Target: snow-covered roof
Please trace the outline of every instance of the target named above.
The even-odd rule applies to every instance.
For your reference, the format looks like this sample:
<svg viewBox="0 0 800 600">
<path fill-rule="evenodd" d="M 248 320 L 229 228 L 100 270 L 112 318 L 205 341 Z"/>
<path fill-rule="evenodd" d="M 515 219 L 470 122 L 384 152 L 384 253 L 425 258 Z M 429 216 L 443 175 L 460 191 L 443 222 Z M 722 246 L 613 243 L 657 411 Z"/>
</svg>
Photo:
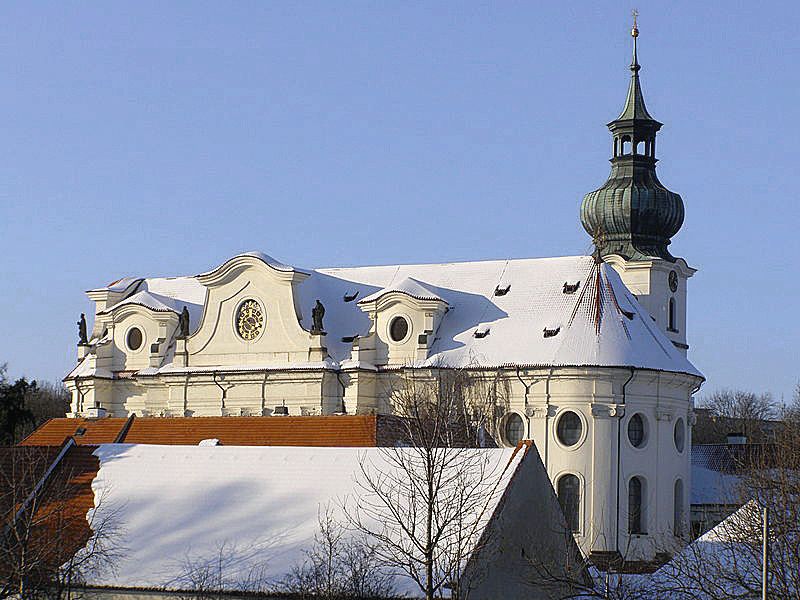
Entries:
<svg viewBox="0 0 800 600">
<path fill-rule="evenodd" d="M 588 256 L 501 260 L 456 263 L 330 268 L 299 272 L 311 275 L 296 286 L 299 306 L 310 309 L 319 298 L 325 306 L 326 346 L 334 365 L 351 365 L 352 338 L 369 333 L 370 318 L 362 309 L 363 304 L 394 291 L 425 300 L 441 300 L 449 307 L 433 337 L 427 360 L 417 366 L 435 365 L 459 367 L 548 366 L 601 366 L 630 367 L 702 375 L 668 339 L 627 288 L 613 268 Z M 151 292 L 163 305 L 170 305 L 164 298 L 172 298 L 178 311 L 185 303 L 190 309 L 192 332 L 199 325 L 207 289 L 194 277 L 144 279 L 135 290 Z M 217 269 L 242 256 L 255 256 L 277 270 L 298 271 L 262 253 L 248 253 L 232 258 Z M 303 310 L 304 328 L 311 329 L 310 310 Z M 491 331 L 490 335 L 474 335 L 477 329 Z M 162 368 L 172 368 L 167 362 Z"/>
<path fill-rule="evenodd" d="M 96 291 L 105 290 L 110 292 L 119 293 L 123 292 L 135 283 L 141 280 L 141 278 L 126 276 L 109 283 L 105 286 L 92 291 Z"/>
<path fill-rule="evenodd" d="M 105 314 L 127 305 L 136 305 L 145 307 L 156 312 L 171 312 L 178 313 L 175 300 L 172 298 L 155 294 L 145 291 L 139 291 L 108 309 L 97 314 Z"/>
<path fill-rule="evenodd" d="M 750 501 L 709 531 L 675 554 L 672 560 L 651 575 L 637 576 L 643 589 L 658 592 L 654 597 L 679 600 L 685 598 L 696 600 L 714 600 L 718 598 L 750 598 L 754 590 L 760 590 L 761 555 L 759 540 L 753 538 L 753 532 L 759 530 L 761 516 L 759 507 L 756 502 Z"/>
<path fill-rule="evenodd" d="M 141 279 L 135 289 L 134 293 L 98 314 L 105 314 L 127 305 L 139 305 L 157 312 L 173 312 L 179 315 L 185 305 L 188 309 L 190 317 L 190 330 L 195 331 L 202 317 L 207 290 L 195 277 L 169 277 Z"/>
<path fill-rule="evenodd" d="M 404 294 L 418 300 L 443 301 L 438 295 L 423 284 L 410 277 L 406 277 L 401 281 L 367 296 L 360 300 L 358 304 L 372 302 L 377 300 L 387 294 L 394 292 Z"/>
<path fill-rule="evenodd" d="M 241 257 L 248 257 L 257 258 L 269 266 L 279 271 L 288 272 L 292 272 L 296 271 L 305 272 L 292 266 L 284 263 L 261 251 L 249 251 L 237 255 L 227 260 L 217 267 L 206 272 L 199 274 L 198 277 L 211 274 L 220 269 L 225 265 L 235 259 Z"/>
<path fill-rule="evenodd" d="M 740 503 L 741 495 L 741 478 L 735 475 L 706 468 L 693 463 L 691 469 L 691 505 L 734 505 Z"/>
<path fill-rule="evenodd" d="M 113 514 L 115 523 L 124 530 L 125 551 L 116 565 L 115 573 L 106 572 L 88 581 L 92 585 L 137 588 L 180 588 L 186 558 L 196 561 L 215 558 L 222 547 L 227 549 L 224 586 L 234 590 L 238 575 L 245 575 L 258 568 L 261 576 L 273 581 L 284 578 L 294 566 L 302 563 L 319 530 L 318 519 L 327 509 L 337 519 L 344 519 L 344 506 L 352 508 L 360 493 L 361 465 L 370 472 L 393 473 L 399 469 L 395 453 L 411 453 L 413 449 L 198 446 L 169 446 L 112 444 L 100 446 L 95 453 L 100 459 L 100 468 L 93 485 L 98 513 L 94 522 L 101 522 L 103 514 Z M 485 462 L 486 506 L 477 535 L 484 529 L 527 451 L 523 449 L 471 449 L 462 451 L 479 454 Z M 420 596 L 411 580 L 398 576 L 394 580 L 399 593 Z"/>
<path fill-rule="evenodd" d="M 622 282 L 614 268 L 605 263 L 597 265 L 591 256 L 453 263 L 317 269 L 299 287 L 301 306 L 312 306 L 317 297 L 325 304 L 325 328 L 329 333 L 326 344 L 332 357 L 340 361 L 349 358 L 350 344 L 340 341 L 342 336 L 365 335 L 369 329 L 369 318 L 355 304 L 344 299 L 357 292 L 362 301 L 412 280 L 452 307 L 443 318 L 430 351 L 427 363 L 457 366 L 624 366 L 702 375 L 673 345 Z M 492 334 L 477 339 L 473 332 L 480 324 L 490 328 Z M 566 293 L 564 283 L 580 285 L 573 293 Z M 510 287 L 504 295 L 495 295 L 497 287 Z"/>
<path fill-rule="evenodd" d="M 765 446 L 757 445 L 735 444 L 694 444 L 691 449 L 691 504 L 740 504 L 742 479 L 737 473 L 741 468 L 747 464 L 748 459 L 758 455 Z"/>
</svg>

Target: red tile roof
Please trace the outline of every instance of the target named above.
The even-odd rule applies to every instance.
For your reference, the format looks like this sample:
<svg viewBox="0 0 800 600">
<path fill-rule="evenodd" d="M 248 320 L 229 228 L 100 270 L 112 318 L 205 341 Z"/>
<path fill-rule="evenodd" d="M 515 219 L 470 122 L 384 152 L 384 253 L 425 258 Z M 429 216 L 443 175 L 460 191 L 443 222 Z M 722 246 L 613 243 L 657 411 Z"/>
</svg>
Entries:
<svg viewBox="0 0 800 600">
<path fill-rule="evenodd" d="M 237 417 L 181 417 L 175 418 L 143 417 L 135 418 L 120 441 L 126 443 L 177 445 L 195 445 L 205 439 L 216 438 L 224 445 L 346 447 L 392 446 L 401 437 L 400 418 L 386 415 L 339 415 L 333 416 Z M 73 436 L 78 445 L 95 445 L 115 442 L 129 419 L 121 418 L 87 419 L 81 418 L 50 419 L 19 444 L 24 446 L 39 445 L 61 445 L 66 437 Z"/>
<path fill-rule="evenodd" d="M 45 576 L 64 563 L 88 542 L 92 531 L 85 515 L 94 506 L 94 494 L 91 485 L 99 470 L 99 460 L 92 455 L 94 448 L 73 446 L 66 453 L 61 461 L 49 474 L 46 484 L 39 489 L 35 497 L 30 496 L 56 459 L 61 450 L 61 446 L 29 447 L 0 448 L 0 522 L 4 526 L 13 522 L 21 508 L 26 509 L 16 522 L 25 524 L 13 529 L 2 549 L 0 572 L 13 579 L 17 577 L 21 558 L 26 556 L 30 563 L 34 558 L 40 571 L 27 573 L 28 577 Z M 22 535 L 13 535 L 16 530 Z M 34 499 L 26 503 L 29 497 Z"/>
</svg>

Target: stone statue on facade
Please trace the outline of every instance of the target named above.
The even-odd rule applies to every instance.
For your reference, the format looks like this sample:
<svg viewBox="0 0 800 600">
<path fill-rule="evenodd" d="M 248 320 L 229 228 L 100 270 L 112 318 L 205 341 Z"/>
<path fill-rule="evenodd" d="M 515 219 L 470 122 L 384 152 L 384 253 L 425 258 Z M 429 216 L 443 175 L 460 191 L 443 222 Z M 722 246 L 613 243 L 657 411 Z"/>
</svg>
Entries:
<svg viewBox="0 0 800 600">
<path fill-rule="evenodd" d="M 312 320 L 312 326 L 311 333 L 315 334 L 324 333 L 323 324 L 323 319 L 325 312 L 325 308 L 318 298 L 314 307 L 311 312 Z"/>
<path fill-rule="evenodd" d="M 81 313 L 80 319 L 77 323 L 78 327 L 79 340 L 78 345 L 88 345 L 87 328 L 85 314 Z"/>
<path fill-rule="evenodd" d="M 188 338 L 189 334 L 189 313 L 188 309 L 184 304 L 182 311 L 179 316 L 179 338 L 184 339 Z"/>
</svg>

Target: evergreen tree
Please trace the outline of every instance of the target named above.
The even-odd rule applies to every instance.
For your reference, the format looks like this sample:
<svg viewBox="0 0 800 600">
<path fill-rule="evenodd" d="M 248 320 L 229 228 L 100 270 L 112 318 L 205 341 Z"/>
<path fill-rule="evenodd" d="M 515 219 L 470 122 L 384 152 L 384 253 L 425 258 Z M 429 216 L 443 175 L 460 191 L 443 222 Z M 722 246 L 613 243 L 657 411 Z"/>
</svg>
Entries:
<svg viewBox="0 0 800 600">
<path fill-rule="evenodd" d="M 12 383 L 9 382 L 6 376 L 6 368 L 4 364 L 0 369 L 0 445 L 11 445 L 17 441 L 16 436 L 18 430 L 26 425 L 34 424 L 35 420 L 34 414 L 26 406 L 26 397 L 37 390 L 37 385 L 35 381 L 29 382 L 23 377 Z"/>
</svg>

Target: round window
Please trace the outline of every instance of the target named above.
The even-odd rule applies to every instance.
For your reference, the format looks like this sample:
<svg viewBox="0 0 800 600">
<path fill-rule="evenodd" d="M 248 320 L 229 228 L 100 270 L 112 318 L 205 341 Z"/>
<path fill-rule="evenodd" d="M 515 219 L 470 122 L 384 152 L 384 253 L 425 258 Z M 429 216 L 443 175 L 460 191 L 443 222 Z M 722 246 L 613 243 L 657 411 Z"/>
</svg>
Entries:
<svg viewBox="0 0 800 600">
<path fill-rule="evenodd" d="M 409 330 L 409 324 L 407 319 L 401 316 L 397 316 L 390 322 L 389 332 L 391 340 L 395 342 L 401 342 L 407 337 Z"/>
<path fill-rule="evenodd" d="M 141 330 L 137 327 L 133 327 L 128 331 L 126 341 L 129 350 L 134 351 L 138 350 L 142 346 L 143 340 L 143 334 Z"/>
<path fill-rule="evenodd" d="M 524 422 L 521 416 L 516 413 L 510 413 L 505 417 L 504 430 L 504 435 L 506 442 L 510 445 L 515 446 L 524 438 Z"/>
<path fill-rule="evenodd" d="M 566 446 L 572 446 L 578 443 L 581 437 L 582 431 L 582 422 L 578 414 L 572 411 L 566 411 L 561 416 L 558 421 L 556 429 L 558 440 Z"/>
<path fill-rule="evenodd" d="M 674 440 L 675 446 L 679 453 L 681 453 L 684 451 L 685 441 L 685 429 L 684 422 L 682 418 L 678 418 L 675 424 L 674 431 Z"/>
<path fill-rule="evenodd" d="M 646 435 L 645 428 L 645 423 L 641 414 L 637 413 L 632 416 L 628 424 L 628 435 L 631 445 L 638 448 L 644 445 Z"/>
</svg>

